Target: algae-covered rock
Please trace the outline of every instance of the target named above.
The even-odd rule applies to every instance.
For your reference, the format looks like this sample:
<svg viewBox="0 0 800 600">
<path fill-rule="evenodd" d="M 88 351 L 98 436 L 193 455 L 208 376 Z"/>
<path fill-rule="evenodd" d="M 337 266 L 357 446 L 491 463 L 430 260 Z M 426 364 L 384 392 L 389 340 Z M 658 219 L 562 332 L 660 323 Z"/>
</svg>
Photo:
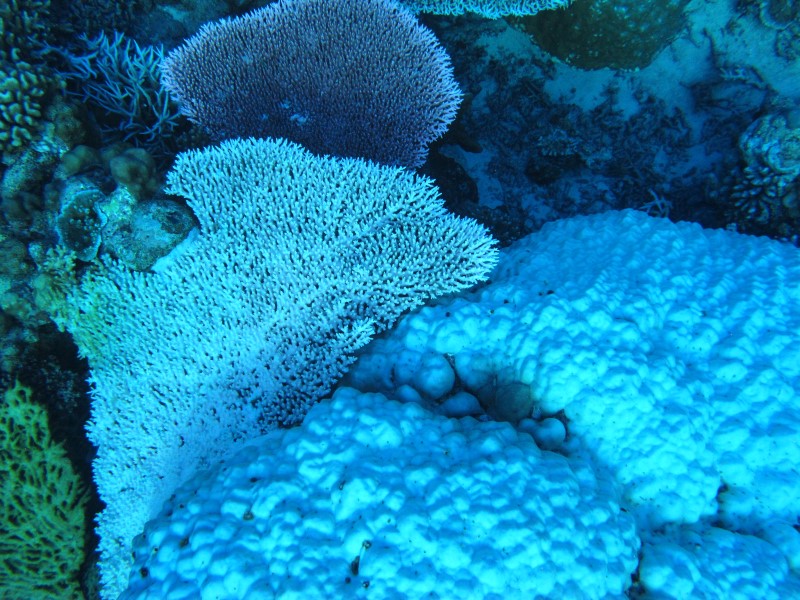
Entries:
<svg viewBox="0 0 800 600">
<path fill-rule="evenodd" d="M 634 69 L 646 67 L 664 47 L 673 41 L 685 25 L 684 10 L 690 0 L 658 0 L 654 2 L 646 2 L 627 0 L 577 0 L 563 10 L 545 11 L 519 20 L 522 26 L 545 50 L 569 64 L 583 69 L 597 69 L 607 67 L 619 69 Z"/>
</svg>

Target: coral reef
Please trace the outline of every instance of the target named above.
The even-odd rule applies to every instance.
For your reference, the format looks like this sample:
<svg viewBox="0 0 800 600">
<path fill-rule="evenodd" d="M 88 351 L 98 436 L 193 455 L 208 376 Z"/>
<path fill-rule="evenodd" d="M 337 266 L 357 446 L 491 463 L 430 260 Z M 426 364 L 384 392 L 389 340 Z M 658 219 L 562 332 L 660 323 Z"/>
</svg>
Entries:
<svg viewBox="0 0 800 600">
<path fill-rule="evenodd" d="M 164 55 L 162 47 L 144 46 L 118 32 L 111 38 L 102 33 L 93 38 L 82 37 L 82 53 L 62 52 L 66 65 L 61 75 L 69 82 L 71 91 L 92 108 L 107 143 L 121 140 L 146 148 L 152 153 L 167 154 L 175 147 L 175 136 L 182 120 L 177 108 L 161 84 L 160 71 Z"/>
<path fill-rule="evenodd" d="M 118 31 L 127 33 L 136 28 L 138 22 L 157 6 L 156 0 L 129 0 L 122 2 L 111 0 L 83 0 L 79 2 L 73 2 L 69 0 L 51 0 L 52 6 L 53 21 L 59 25 L 55 34 L 59 43 L 66 45 L 72 44 L 75 38 L 80 35 L 94 36 L 102 32 Z"/>
<path fill-rule="evenodd" d="M 545 10 L 562 9 L 569 5 L 571 0 L 400 0 L 400 2 L 415 11 L 443 15 L 460 15 L 466 13 L 475 13 L 487 18 L 498 18 L 511 15 L 532 15 Z"/>
<path fill-rule="evenodd" d="M 60 243 L 69 250 L 75 253 L 76 258 L 83 261 L 90 261 L 95 258 L 102 242 L 101 231 L 107 220 L 103 214 L 96 210 L 97 205 L 106 197 L 100 190 L 88 182 L 75 177 L 65 184 L 61 191 L 60 198 L 61 209 L 56 219 L 55 228 Z"/>
<path fill-rule="evenodd" d="M 0 60 L 0 151 L 4 152 L 21 150 L 25 144 L 31 142 L 42 115 L 42 104 L 50 86 L 50 81 L 42 69 L 25 62 L 17 62 L 12 65 L 9 61 Z"/>
<path fill-rule="evenodd" d="M 432 152 L 458 163 L 462 170 L 461 177 L 477 188 L 477 202 L 463 202 L 463 197 L 475 197 L 445 186 L 442 193 L 457 213 L 477 216 L 505 243 L 535 230 L 551 219 L 606 210 L 640 207 L 648 189 L 674 204 L 672 214 L 678 218 L 691 218 L 688 201 L 701 195 L 705 178 L 696 169 L 691 124 L 685 115 L 643 86 L 628 85 L 618 77 L 600 75 L 595 80 L 591 103 L 573 102 L 563 97 L 572 86 L 570 79 L 578 70 L 558 63 L 531 42 L 529 36 L 501 21 L 489 21 L 466 17 L 454 21 L 434 17 L 426 19 L 449 50 L 466 97 L 452 130 Z M 425 170 L 437 179 L 453 177 L 445 170 Z M 438 159 L 431 166 L 446 164 Z M 590 79 L 595 73 L 583 74 Z"/>
<path fill-rule="evenodd" d="M 470 286 L 485 277 L 497 257 L 492 240 L 481 225 L 446 213 L 432 183 L 403 169 L 381 166 L 362 160 L 319 157 L 286 140 L 247 140 L 224 141 L 220 146 L 180 155 L 169 177 L 169 192 L 187 198 L 199 221 L 199 231 L 171 260 L 153 273 L 132 272 L 117 263 L 91 270 L 68 294 L 54 318 L 71 333 L 90 365 L 95 386 L 89 437 L 99 448 L 94 465 L 95 481 L 107 507 L 98 518 L 106 597 L 116 597 L 130 562 L 130 542 L 178 484 L 197 469 L 215 462 L 252 435 L 301 421 L 309 407 L 326 394 L 351 360 L 352 353 L 404 311 L 430 298 Z"/>
<path fill-rule="evenodd" d="M 71 255 L 71 260 L 59 265 L 70 272 L 85 262 L 101 258 L 113 258 L 136 270 L 148 269 L 183 240 L 196 223 L 190 210 L 185 204 L 162 194 L 163 176 L 157 171 L 155 160 L 143 149 L 117 143 L 99 150 L 79 143 L 66 153 L 66 147 L 75 143 L 76 133 L 84 130 L 73 119 L 71 109 L 57 110 L 58 102 L 47 111 L 44 133 L 50 141 L 26 149 L 4 173 L 0 187 L 2 218 L 0 222 L 0 248 L 8 258 L 0 266 L 0 334 L 3 338 L 2 369 L 13 374 L 15 361 L 27 345 L 33 343 L 52 326 L 48 313 L 50 303 L 39 301 L 46 296 L 41 289 L 54 282 L 52 268 L 45 265 L 51 250 L 58 246 L 60 254 Z"/>
<path fill-rule="evenodd" d="M 785 239 L 800 245 L 800 110 L 794 109 L 786 112 L 771 113 L 758 118 L 743 132 L 739 139 L 740 162 L 724 180 L 715 184 L 711 194 L 725 209 L 729 219 L 739 231 Z"/>
<path fill-rule="evenodd" d="M 6 259 L 0 263 L 0 306 L 2 313 L 0 332 L 2 339 L 2 371 L 13 374 L 15 360 L 25 345 L 36 341 L 40 329 L 49 325 L 49 317 L 35 306 L 32 296 L 31 281 L 34 271 L 34 261 L 28 250 L 30 244 L 55 236 L 50 219 L 53 207 L 48 204 L 44 190 L 51 181 L 58 164 L 58 158 L 65 148 L 82 134 L 82 128 L 76 125 L 72 108 L 57 100 L 46 109 L 36 143 L 25 147 L 13 156 L 13 162 L 3 170 L 0 182 L 0 238 Z"/>
<path fill-rule="evenodd" d="M 613 472 L 625 511 L 637 521 L 637 532 L 653 554 L 645 556 L 644 591 L 672 589 L 671 598 L 732 598 L 741 588 L 743 598 L 795 598 L 800 590 L 800 577 L 795 567 L 800 557 L 800 532 L 796 531 L 800 483 L 795 475 L 800 431 L 800 249 L 774 240 L 659 218 L 628 210 L 566 219 L 551 223 L 504 251 L 489 284 L 403 316 L 394 329 L 362 350 L 343 382 L 364 392 L 381 392 L 451 417 L 454 398 L 463 407 L 465 396 L 485 402 L 485 388 L 493 388 L 493 401 L 516 403 L 524 385 L 535 402 L 519 426 L 539 440 L 555 418 L 562 424 L 557 451 L 567 457 L 592 457 L 599 472 Z M 701 533 L 711 525 L 722 530 L 728 550 L 717 554 Z M 695 554 L 691 561 L 674 542 Z M 485 420 L 486 413 L 467 413 Z"/>
<path fill-rule="evenodd" d="M 800 17 L 800 5 L 794 0 L 750 0 L 750 3 L 757 5 L 757 11 L 760 20 L 765 26 L 781 30 L 797 24 Z"/>
<path fill-rule="evenodd" d="M 390 401 L 379 394 L 364 394 L 344 387 L 331 400 L 314 407 L 301 427 L 260 438 L 230 459 L 181 486 L 136 541 L 129 586 L 121 600 L 209 596 L 231 600 L 257 600 L 267 598 L 398 598 L 421 599 L 580 598 L 585 600 L 622 597 L 636 564 L 637 534 L 631 515 L 620 508 L 616 490 L 606 478 L 597 477 L 587 462 L 540 450 L 531 437 L 506 423 L 444 418 L 413 404 Z"/>
<path fill-rule="evenodd" d="M 140 271 L 148 269 L 160 258 L 166 255 L 186 237 L 196 223 L 189 208 L 161 193 L 162 179 L 150 154 L 142 148 L 133 148 L 125 144 L 115 144 L 98 150 L 81 144 L 64 155 L 53 183 L 48 186 L 48 195 L 58 211 L 51 218 L 59 243 L 79 260 L 87 262 L 98 256 L 110 257 L 119 260 L 128 267 Z"/>
</svg>

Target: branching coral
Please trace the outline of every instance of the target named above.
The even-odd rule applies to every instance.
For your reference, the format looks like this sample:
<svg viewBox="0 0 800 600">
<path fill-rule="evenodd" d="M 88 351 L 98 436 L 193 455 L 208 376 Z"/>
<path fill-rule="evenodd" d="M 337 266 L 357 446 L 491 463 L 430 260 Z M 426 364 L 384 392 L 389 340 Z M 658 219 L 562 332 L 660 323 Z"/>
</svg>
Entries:
<svg viewBox="0 0 800 600">
<path fill-rule="evenodd" d="M 536 14 L 540 11 L 563 8 L 569 5 L 570 0 L 400 0 L 416 12 L 422 12 L 445 15 L 459 15 L 470 12 L 489 18 L 498 18 L 511 15 L 519 16 Z"/>
<path fill-rule="evenodd" d="M 78 84 L 75 94 L 103 115 L 100 123 L 104 133 L 111 139 L 122 139 L 157 152 L 163 151 L 169 144 L 171 135 L 180 122 L 180 114 L 160 82 L 160 70 L 163 57 L 162 47 L 143 46 L 117 32 L 112 39 L 101 33 L 93 39 L 83 38 L 87 53 L 79 55 L 65 53 L 69 71 L 63 75 Z"/>
<path fill-rule="evenodd" d="M 365 158 L 388 165 L 419 167 L 425 162 L 429 144 L 442 136 L 454 119 L 461 97 L 448 57 L 430 30 L 420 25 L 410 12 L 387 0 L 300 0 L 275 3 L 234 19 L 207 24 L 197 34 L 167 56 L 163 64 L 163 82 L 177 100 L 183 113 L 216 140 L 250 136 L 285 138 L 302 144 L 314 153 Z"/>
</svg>

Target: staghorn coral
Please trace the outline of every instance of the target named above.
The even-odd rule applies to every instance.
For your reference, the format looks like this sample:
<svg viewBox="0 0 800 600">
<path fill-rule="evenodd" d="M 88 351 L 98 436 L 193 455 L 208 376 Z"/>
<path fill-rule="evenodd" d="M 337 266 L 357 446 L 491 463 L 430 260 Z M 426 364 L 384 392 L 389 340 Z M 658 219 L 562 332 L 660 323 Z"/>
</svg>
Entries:
<svg viewBox="0 0 800 600">
<path fill-rule="evenodd" d="M 164 54 L 161 46 L 144 46 L 118 32 L 111 38 L 102 33 L 93 38 L 81 37 L 85 52 L 79 55 L 68 52 L 62 53 L 68 65 L 63 75 L 67 80 L 78 84 L 72 93 L 95 109 L 102 132 L 110 141 L 119 140 L 127 141 L 159 154 L 168 154 L 173 146 L 173 136 L 181 121 L 177 108 L 160 82 L 160 70 Z"/>
</svg>

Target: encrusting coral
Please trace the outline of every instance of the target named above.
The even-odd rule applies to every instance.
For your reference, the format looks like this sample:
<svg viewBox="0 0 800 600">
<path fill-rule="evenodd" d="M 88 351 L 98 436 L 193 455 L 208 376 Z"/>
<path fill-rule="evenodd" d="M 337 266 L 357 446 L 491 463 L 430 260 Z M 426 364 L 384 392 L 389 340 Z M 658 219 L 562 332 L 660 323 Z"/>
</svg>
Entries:
<svg viewBox="0 0 800 600">
<path fill-rule="evenodd" d="M 49 0 L 1 0 L 0 7 L 1 22 L 0 29 L 0 153 L 17 151 L 32 139 L 42 117 L 47 95 L 60 84 L 58 79 L 37 55 L 36 49 L 43 44 L 46 33 L 44 16 L 49 9 Z"/>
</svg>

